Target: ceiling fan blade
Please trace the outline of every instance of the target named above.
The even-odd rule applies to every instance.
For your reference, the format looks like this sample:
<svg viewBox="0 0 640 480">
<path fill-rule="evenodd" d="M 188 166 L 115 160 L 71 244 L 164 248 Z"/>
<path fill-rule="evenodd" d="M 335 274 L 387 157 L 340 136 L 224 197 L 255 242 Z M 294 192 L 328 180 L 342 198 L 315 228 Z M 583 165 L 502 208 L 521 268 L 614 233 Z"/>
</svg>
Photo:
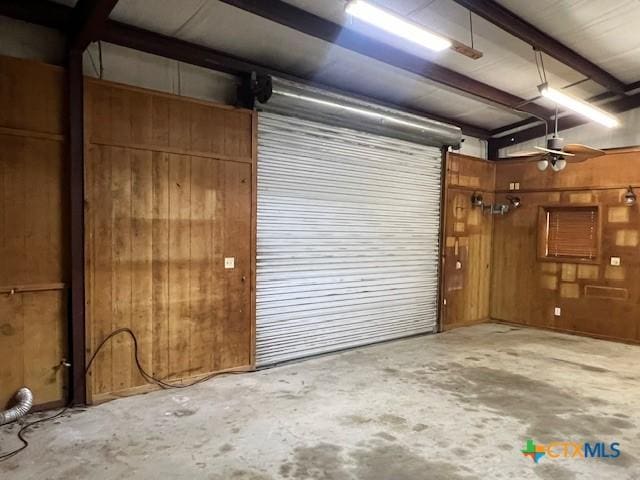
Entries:
<svg viewBox="0 0 640 480">
<path fill-rule="evenodd" d="M 581 154 L 575 154 L 574 156 L 570 157 L 569 156 L 566 160 L 571 163 L 580 163 L 585 161 L 591 158 L 594 158 L 594 156 Z"/>
<path fill-rule="evenodd" d="M 550 149 L 543 147 L 536 146 L 533 148 L 535 148 L 541 151 L 558 155 L 567 156 L 574 156 L 574 154 L 561 150 L 556 150 Z"/>
<path fill-rule="evenodd" d="M 524 157 L 537 156 L 542 155 L 542 153 L 538 151 L 520 151 L 522 152 L 517 152 L 510 154 L 507 155 L 508 158 L 515 158 Z"/>
<path fill-rule="evenodd" d="M 564 151 L 570 153 L 579 155 L 583 155 L 589 157 L 594 157 L 603 155 L 606 153 L 605 151 L 588 146 L 580 144 L 569 144 L 564 147 Z"/>
</svg>

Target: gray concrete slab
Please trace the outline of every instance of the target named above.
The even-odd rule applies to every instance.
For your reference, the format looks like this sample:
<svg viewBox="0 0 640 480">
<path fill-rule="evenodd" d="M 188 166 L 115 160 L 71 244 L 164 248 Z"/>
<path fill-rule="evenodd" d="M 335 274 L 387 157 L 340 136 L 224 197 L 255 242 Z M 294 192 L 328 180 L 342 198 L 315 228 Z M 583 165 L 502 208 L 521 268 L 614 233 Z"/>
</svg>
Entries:
<svg viewBox="0 0 640 480">
<path fill-rule="evenodd" d="M 640 479 L 640 347 L 505 325 L 486 324 L 441 334 L 377 345 L 248 374 L 221 377 L 186 390 L 163 391 L 122 399 L 70 414 L 37 428 L 28 436 L 32 444 L 22 455 L 0 465 L 0 478 L 27 479 L 205 478 L 215 480 L 286 480 L 541 479 Z M 588 441 L 619 442 L 622 454 L 616 459 L 542 458 L 537 465 L 520 453 L 527 439 L 542 443 L 554 441 Z M 0 451 L 6 451 L 16 446 L 14 427 L 0 429 Z"/>
</svg>

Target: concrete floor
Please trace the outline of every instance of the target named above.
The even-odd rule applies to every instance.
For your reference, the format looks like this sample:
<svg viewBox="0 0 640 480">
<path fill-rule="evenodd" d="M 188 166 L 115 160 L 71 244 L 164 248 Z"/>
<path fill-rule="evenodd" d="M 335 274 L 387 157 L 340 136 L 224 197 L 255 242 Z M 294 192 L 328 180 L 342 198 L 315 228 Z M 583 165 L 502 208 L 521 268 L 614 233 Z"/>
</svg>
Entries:
<svg viewBox="0 0 640 480">
<path fill-rule="evenodd" d="M 455 330 L 441 335 L 403 340 L 310 360 L 255 373 L 223 377 L 183 391 L 163 391 L 122 399 L 68 415 L 33 431 L 29 436 L 32 444 L 26 452 L 0 465 L 0 479 L 105 479 L 128 478 L 243 480 L 337 480 L 360 479 L 383 480 L 436 479 L 640 479 L 640 347 L 528 329 L 489 324 Z M 618 459 L 598 460 L 543 458 L 537 466 L 519 452 L 528 438 L 542 443 L 557 440 L 619 442 L 622 454 Z M 0 452 L 16 447 L 15 427 L 0 429 Z"/>
</svg>

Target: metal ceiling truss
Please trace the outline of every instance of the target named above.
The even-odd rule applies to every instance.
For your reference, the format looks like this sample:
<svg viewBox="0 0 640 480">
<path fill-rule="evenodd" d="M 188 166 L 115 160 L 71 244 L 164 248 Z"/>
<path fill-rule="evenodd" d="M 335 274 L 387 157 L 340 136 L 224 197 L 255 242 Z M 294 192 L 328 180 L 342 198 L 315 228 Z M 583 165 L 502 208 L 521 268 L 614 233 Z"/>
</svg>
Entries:
<svg viewBox="0 0 640 480">
<path fill-rule="evenodd" d="M 624 93 L 626 89 L 625 84 L 606 71 L 518 16 L 493 0 L 453 0 L 458 4 L 526 43 L 554 58 L 563 64 L 582 74 L 586 77 L 616 93 Z"/>
<path fill-rule="evenodd" d="M 529 103 L 524 99 L 474 79 L 382 42 L 376 40 L 294 6 L 280 0 L 219 0 L 224 3 L 322 40 L 371 58 L 471 96 L 491 105 L 497 105 L 510 110 L 516 106 L 523 105 L 518 109 L 525 113 L 550 118 L 554 112 L 539 105 Z"/>
<path fill-rule="evenodd" d="M 102 40 L 125 47 L 195 65 L 244 77 L 252 72 L 272 75 L 353 96 L 389 107 L 397 108 L 406 112 L 426 117 L 460 127 L 465 135 L 486 139 L 490 138 L 490 133 L 487 129 L 420 109 L 412 108 L 408 105 L 392 105 L 383 99 L 363 95 L 357 92 L 349 91 L 328 83 L 322 84 L 312 81 L 312 77 L 305 78 L 290 74 L 206 47 L 111 20 L 107 20 L 98 35 L 94 35 L 92 40 Z M 66 32 L 70 30 L 72 8 L 45 0 L 5 0 L 0 5 L 0 14 L 26 21 L 40 24 Z"/>
<path fill-rule="evenodd" d="M 323 40 L 372 58 L 479 99 L 489 104 L 530 113 L 533 117 L 491 131 L 426 111 L 413 109 L 405 105 L 393 105 L 405 111 L 459 126 L 465 135 L 489 139 L 490 153 L 497 153 L 497 149 L 516 144 L 544 134 L 544 126 L 539 125 L 497 138 L 494 136 L 540 122 L 537 117 L 551 119 L 553 112 L 543 107 L 406 52 L 382 43 L 279 0 L 219 0 L 225 3 Z M 117 0 L 80 0 L 75 9 L 46 0 L 5 0 L 0 5 L 0 14 L 57 29 L 70 34 L 71 48 L 82 49 L 92 41 L 100 39 L 111 43 L 184 62 L 245 77 L 251 72 L 268 74 L 306 83 L 313 83 L 310 78 L 302 78 L 195 44 L 106 19 Z M 619 97 L 640 87 L 640 82 L 625 85 L 605 71 L 492 0 L 454 0 L 459 4 L 511 34 L 555 58 L 611 90 L 590 100 L 614 99 L 602 106 L 616 114 L 635 107 L 637 95 Z M 345 91 L 330 84 L 314 85 L 390 106 L 387 102 L 377 98 L 363 97 L 356 92 Z M 559 130 L 586 123 L 573 115 L 560 118 Z"/>
</svg>

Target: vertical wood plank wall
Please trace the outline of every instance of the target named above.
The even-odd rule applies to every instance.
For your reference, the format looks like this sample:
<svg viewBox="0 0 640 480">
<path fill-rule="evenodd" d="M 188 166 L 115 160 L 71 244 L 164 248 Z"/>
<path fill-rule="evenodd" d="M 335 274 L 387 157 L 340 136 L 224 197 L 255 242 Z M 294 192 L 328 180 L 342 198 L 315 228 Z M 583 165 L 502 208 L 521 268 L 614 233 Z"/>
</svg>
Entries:
<svg viewBox="0 0 640 480">
<path fill-rule="evenodd" d="M 516 211 L 494 220 L 493 269 L 491 308 L 491 318 L 520 324 L 586 334 L 616 340 L 640 342 L 640 205 L 629 207 L 622 205 L 622 199 L 628 185 L 633 185 L 640 195 L 640 151 L 611 153 L 579 163 L 569 163 L 564 171 L 557 173 L 551 171 L 539 172 L 534 162 L 504 161 L 498 163 L 496 175 L 496 197 L 499 202 L 504 202 L 510 182 L 520 182 L 522 206 Z M 575 263 L 543 262 L 537 260 L 538 214 L 539 206 L 594 204 L 599 204 L 602 211 L 602 241 L 600 262 L 594 265 L 579 265 Z M 621 257 L 621 266 L 610 266 L 611 256 Z M 554 316 L 554 307 L 561 307 L 561 317 Z"/>
<path fill-rule="evenodd" d="M 491 215 L 482 213 L 480 209 L 471 207 L 471 195 L 475 192 L 482 194 L 486 203 L 492 203 L 495 180 L 495 164 L 478 158 L 453 153 L 449 153 L 447 159 L 445 213 L 445 258 L 443 284 L 443 295 L 447 302 L 443 309 L 442 326 L 444 330 L 460 326 L 486 321 L 489 316 L 492 235 L 493 219 Z"/>
<path fill-rule="evenodd" d="M 63 402 L 65 395 L 67 372 L 59 364 L 67 355 L 67 317 L 68 245 L 67 157 L 64 133 L 64 69 L 36 62 L 0 56 L 0 410 L 4 409 L 16 390 L 25 385 L 33 390 L 35 405 Z"/>
<path fill-rule="evenodd" d="M 155 376 L 178 382 L 218 371 L 253 368 L 254 360 L 254 314 L 252 304 L 255 270 L 255 130 L 252 112 L 95 80 L 86 80 L 86 184 L 87 310 L 88 358 L 106 335 L 120 327 L 132 328 L 139 340 L 142 366 Z M 88 384 L 88 395 L 96 401 L 149 388 L 136 370 L 130 338 L 118 336 L 99 353 Z M 235 257 L 235 269 L 224 269 L 224 257 Z"/>
</svg>

